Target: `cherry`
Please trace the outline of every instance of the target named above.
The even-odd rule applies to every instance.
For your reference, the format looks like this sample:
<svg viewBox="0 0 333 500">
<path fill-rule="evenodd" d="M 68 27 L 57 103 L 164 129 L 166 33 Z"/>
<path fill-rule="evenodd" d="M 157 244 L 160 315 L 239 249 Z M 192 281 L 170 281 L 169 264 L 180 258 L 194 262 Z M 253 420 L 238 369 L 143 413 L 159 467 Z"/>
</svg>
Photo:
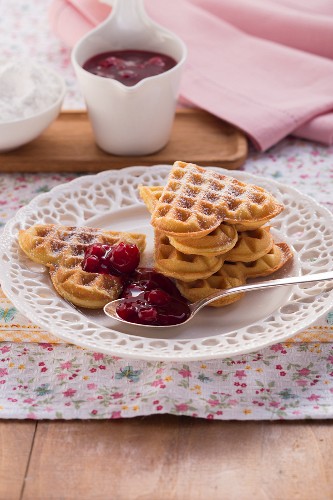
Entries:
<svg viewBox="0 0 333 500">
<path fill-rule="evenodd" d="M 99 259 L 95 255 L 91 255 L 87 257 L 86 257 L 83 262 L 82 269 L 87 272 L 93 273 L 97 273 L 99 270 Z"/>
<path fill-rule="evenodd" d="M 138 248 L 135 244 L 131 244 L 124 242 L 122 242 L 112 248 L 110 254 L 109 261 L 112 268 L 121 273 L 130 273 L 134 271 L 138 265 L 140 260 L 140 253 Z"/>
<path fill-rule="evenodd" d="M 159 288 L 165 291 L 170 295 L 179 299 L 180 300 L 184 300 L 176 286 L 170 279 L 163 275 L 150 268 L 138 268 L 135 272 L 135 278 L 138 282 L 146 284 L 146 289 L 151 290 L 155 288 Z"/>
<path fill-rule="evenodd" d="M 142 321 L 144 323 L 151 323 L 155 321 L 156 321 L 158 314 L 157 310 L 155 308 L 151 307 L 147 308 L 145 308 L 139 309 L 138 314 L 138 319 Z"/>
<path fill-rule="evenodd" d="M 108 255 L 106 252 L 105 256 L 101 257 L 99 263 L 99 272 L 103 274 L 119 274 L 114 272 L 110 265 L 110 260 Z"/>
<path fill-rule="evenodd" d="M 123 319 L 130 322 L 136 322 L 137 316 L 136 308 L 130 303 L 121 303 L 117 308 L 117 314 Z"/>
<path fill-rule="evenodd" d="M 169 294 L 164 291 L 160 289 L 155 289 L 145 293 L 145 298 L 147 302 L 153 305 L 164 305 L 170 302 L 171 298 Z"/>
<path fill-rule="evenodd" d="M 151 65 L 158 66 L 162 68 L 165 67 L 166 63 L 165 62 L 161 57 L 157 56 L 150 58 L 146 63 L 147 66 Z"/>
<path fill-rule="evenodd" d="M 138 248 L 136 245 L 122 242 L 114 246 L 103 244 L 93 244 L 86 249 L 84 259 L 82 263 L 82 269 L 88 272 L 95 272 L 103 274 L 120 275 L 126 275 L 132 273 L 136 268 L 140 260 L 140 253 Z M 125 276 L 121 277 L 126 281 Z"/>
<path fill-rule="evenodd" d="M 93 255 L 97 257 L 102 257 L 105 255 L 106 251 L 110 249 L 111 247 L 110 245 L 100 244 L 96 243 L 87 248 L 86 253 L 85 251 L 85 256 Z"/>
</svg>

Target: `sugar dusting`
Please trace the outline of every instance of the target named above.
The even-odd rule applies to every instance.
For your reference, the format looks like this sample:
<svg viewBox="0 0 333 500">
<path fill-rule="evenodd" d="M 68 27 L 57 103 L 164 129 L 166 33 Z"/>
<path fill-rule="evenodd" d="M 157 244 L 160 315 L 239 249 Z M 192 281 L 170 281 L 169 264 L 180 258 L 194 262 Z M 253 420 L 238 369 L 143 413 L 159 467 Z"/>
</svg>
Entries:
<svg viewBox="0 0 333 500">
<path fill-rule="evenodd" d="M 0 123 L 5 123 L 27 118 L 38 114 L 53 105 L 61 95 L 62 89 L 60 82 L 53 73 L 46 68 L 40 67 L 34 64 L 23 61 L 5 63 L 0 61 Z"/>
<path fill-rule="evenodd" d="M 193 235 L 215 227 L 218 220 L 221 224 L 224 220 L 231 224 L 260 220 L 268 220 L 276 215 L 281 211 L 281 207 L 270 193 L 254 185 L 241 182 L 236 179 L 196 165 L 176 161 L 169 176 L 168 182 L 164 189 L 153 214 L 152 221 L 153 225 L 170 234 L 186 234 Z"/>
</svg>

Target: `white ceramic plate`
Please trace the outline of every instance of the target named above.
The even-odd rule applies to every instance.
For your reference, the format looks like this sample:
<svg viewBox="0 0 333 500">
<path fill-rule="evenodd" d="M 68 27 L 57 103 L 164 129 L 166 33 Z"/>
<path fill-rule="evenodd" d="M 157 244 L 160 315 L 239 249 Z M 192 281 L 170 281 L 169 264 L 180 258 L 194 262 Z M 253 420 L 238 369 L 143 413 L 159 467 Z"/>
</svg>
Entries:
<svg viewBox="0 0 333 500">
<path fill-rule="evenodd" d="M 260 291 L 248 293 L 241 301 L 221 309 L 207 308 L 199 313 L 193 321 L 185 325 L 165 330 L 126 325 L 111 320 L 99 312 L 76 309 L 59 297 L 53 288 L 46 268 L 30 261 L 19 248 L 17 240 L 18 230 L 39 223 L 55 223 L 69 225 L 82 225 L 147 233 L 148 239 L 145 263 L 150 264 L 152 248 L 152 232 L 149 222 L 149 214 L 138 198 L 138 185 L 163 185 L 170 169 L 169 165 L 150 167 L 132 167 L 118 171 L 108 171 L 95 175 L 82 177 L 36 197 L 5 226 L 0 245 L 0 274 L 3 290 L 17 308 L 32 321 L 61 339 L 89 349 L 127 358 L 137 358 L 149 360 L 185 361 L 228 357 L 252 351 L 285 340 L 306 327 L 333 305 L 333 295 L 326 291 L 326 283 L 321 283 Z M 272 231 L 277 241 L 286 241 L 292 246 L 295 255 L 292 263 L 273 276 L 315 273 L 333 268 L 333 216 L 312 199 L 289 187 L 270 180 L 235 171 L 231 174 L 240 180 L 260 185 L 268 190 L 285 205 L 285 210 L 274 219 Z M 230 176 L 230 171 L 214 168 L 222 173 Z"/>
</svg>

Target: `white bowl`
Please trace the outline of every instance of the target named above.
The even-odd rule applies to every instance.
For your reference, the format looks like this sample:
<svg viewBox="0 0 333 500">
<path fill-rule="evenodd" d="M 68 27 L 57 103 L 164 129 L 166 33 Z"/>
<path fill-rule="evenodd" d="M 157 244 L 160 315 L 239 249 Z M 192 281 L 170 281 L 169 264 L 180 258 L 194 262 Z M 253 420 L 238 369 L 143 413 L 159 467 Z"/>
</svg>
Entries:
<svg viewBox="0 0 333 500">
<path fill-rule="evenodd" d="M 55 72 L 49 69 L 35 64 L 34 66 L 39 68 L 43 71 L 47 71 L 51 75 L 53 79 L 57 79 L 59 83 L 59 95 L 53 103 L 34 115 L 26 118 L 20 118 L 6 122 L 0 122 L 0 152 L 6 152 L 17 148 L 35 139 L 56 119 L 60 111 L 66 91 L 65 81 Z"/>
</svg>

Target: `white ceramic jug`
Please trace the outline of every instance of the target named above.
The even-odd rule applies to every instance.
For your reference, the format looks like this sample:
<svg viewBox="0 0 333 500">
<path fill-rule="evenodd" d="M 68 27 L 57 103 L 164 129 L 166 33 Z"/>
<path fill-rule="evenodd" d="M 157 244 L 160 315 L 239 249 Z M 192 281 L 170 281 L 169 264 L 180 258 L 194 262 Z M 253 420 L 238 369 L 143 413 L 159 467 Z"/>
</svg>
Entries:
<svg viewBox="0 0 333 500">
<path fill-rule="evenodd" d="M 74 47 L 72 53 L 72 61 L 85 101 L 97 144 L 106 152 L 118 155 L 146 155 L 154 152 L 166 145 L 170 136 L 175 110 L 181 75 L 187 52 L 185 44 L 177 36 L 151 21 L 145 11 L 142 0 L 116 0 L 112 12 L 107 20 L 83 37 Z M 131 87 L 125 85 L 115 80 L 95 75 L 85 70 L 82 66 L 89 58 L 100 53 L 128 49 L 144 50 L 166 54 L 178 61 L 174 67 L 164 73 L 146 78 Z"/>
</svg>

